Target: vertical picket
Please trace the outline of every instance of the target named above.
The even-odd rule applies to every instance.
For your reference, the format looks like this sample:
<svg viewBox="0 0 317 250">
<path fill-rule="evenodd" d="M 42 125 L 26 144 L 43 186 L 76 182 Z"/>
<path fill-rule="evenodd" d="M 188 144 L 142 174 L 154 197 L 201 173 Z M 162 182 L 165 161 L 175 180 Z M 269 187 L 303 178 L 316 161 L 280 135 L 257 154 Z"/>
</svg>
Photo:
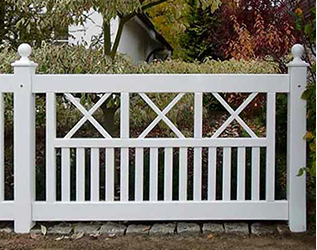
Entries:
<svg viewBox="0 0 317 250">
<path fill-rule="evenodd" d="M 202 187 L 202 148 L 200 147 L 196 147 L 198 148 L 194 148 L 194 188 L 193 186 L 194 197 L 193 197 L 195 201 L 200 201 L 201 199 Z M 202 107 L 203 99 L 203 94 L 201 93 L 195 93 L 194 110 L 194 137 L 197 138 L 201 138 L 202 136 L 202 132 L 203 112 L 203 105 Z"/>
<path fill-rule="evenodd" d="M 245 200 L 245 187 L 246 167 L 246 148 L 244 147 L 239 147 L 238 150 L 238 161 L 237 180 L 237 200 L 241 201 Z"/>
<path fill-rule="evenodd" d="M 135 170 L 135 201 L 142 201 L 143 199 L 143 172 L 144 166 L 143 162 L 144 154 L 144 149 L 142 148 L 136 148 Z"/>
<path fill-rule="evenodd" d="M 106 162 L 105 166 L 106 180 L 106 185 L 105 200 L 108 201 L 114 201 L 114 173 L 115 167 L 114 152 L 114 148 L 106 148 Z"/>
<path fill-rule="evenodd" d="M 165 148 L 164 158 L 164 200 L 166 201 L 170 201 L 172 200 L 173 190 L 173 148 L 167 147 L 169 148 Z"/>
<path fill-rule="evenodd" d="M 216 199 L 216 167 L 217 159 L 216 155 L 217 151 L 217 148 L 211 148 L 211 146 L 208 150 L 208 200 L 212 201 Z"/>
<path fill-rule="evenodd" d="M 92 148 L 91 151 L 91 201 L 99 201 L 100 185 L 100 155 L 99 148 Z"/>
<path fill-rule="evenodd" d="M 260 148 L 258 147 L 253 147 L 252 150 L 252 175 L 251 184 L 252 188 L 251 197 L 253 201 L 257 201 L 259 200 L 260 188 Z"/>
<path fill-rule="evenodd" d="M 62 201 L 70 201 L 70 149 L 68 148 L 62 148 L 62 179 L 61 177 L 62 183 Z"/>
<path fill-rule="evenodd" d="M 5 178 L 4 177 L 4 131 L 4 98 L 3 93 L 0 93 L 0 202 L 4 201 L 5 197 L 5 193 L 4 182 Z"/>
<path fill-rule="evenodd" d="M 120 200 L 123 201 L 128 201 L 129 195 L 129 148 L 122 148 L 121 151 L 121 165 L 120 174 L 121 178 L 120 183 Z M 120 131 L 121 139 L 125 139 L 129 138 L 129 93 L 121 93 L 121 106 L 120 110 L 121 114 Z"/>
<path fill-rule="evenodd" d="M 150 198 L 149 196 L 150 201 L 157 201 L 158 197 L 158 148 L 150 148 L 150 193 Z"/>
<path fill-rule="evenodd" d="M 83 148 L 77 148 L 76 151 L 76 200 L 81 202 L 85 200 L 85 149 Z"/>
<path fill-rule="evenodd" d="M 56 201 L 56 151 L 53 145 L 52 146 L 53 141 L 56 137 L 56 98 L 55 93 L 47 93 L 46 96 L 46 199 L 48 202 L 52 202 Z"/>
<path fill-rule="evenodd" d="M 223 200 L 225 201 L 229 201 L 231 198 L 231 148 L 227 147 L 226 146 L 223 150 Z"/>
<path fill-rule="evenodd" d="M 182 201 L 186 201 L 187 199 L 187 173 L 188 163 L 187 165 L 188 149 L 186 148 L 180 148 L 179 151 L 179 200 Z"/>
<path fill-rule="evenodd" d="M 274 198 L 275 190 L 275 133 L 276 127 L 275 129 L 276 103 L 276 94 L 274 93 L 268 93 L 267 96 L 267 117 L 266 136 L 268 141 L 268 145 L 266 151 L 266 200 L 269 201 L 274 201 L 275 197 Z"/>
</svg>

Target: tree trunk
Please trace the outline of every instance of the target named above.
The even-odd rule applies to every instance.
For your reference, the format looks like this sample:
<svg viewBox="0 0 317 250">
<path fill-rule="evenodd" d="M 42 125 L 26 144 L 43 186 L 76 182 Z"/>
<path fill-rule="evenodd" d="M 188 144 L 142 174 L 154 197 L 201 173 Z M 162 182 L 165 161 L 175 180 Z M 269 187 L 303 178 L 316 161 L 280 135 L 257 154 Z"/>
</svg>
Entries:
<svg viewBox="0 0 317 250">
<path fill-rule="evenodd" d="M 102 125 L 106 130 L 112 137 L 115 137 L 119 135 L 119 128 L 115 123 L 115 114 L 118 108 L 108 108 L 105 102 L 101 107 L 102 113 L 103 111 Z"/>
</svg>

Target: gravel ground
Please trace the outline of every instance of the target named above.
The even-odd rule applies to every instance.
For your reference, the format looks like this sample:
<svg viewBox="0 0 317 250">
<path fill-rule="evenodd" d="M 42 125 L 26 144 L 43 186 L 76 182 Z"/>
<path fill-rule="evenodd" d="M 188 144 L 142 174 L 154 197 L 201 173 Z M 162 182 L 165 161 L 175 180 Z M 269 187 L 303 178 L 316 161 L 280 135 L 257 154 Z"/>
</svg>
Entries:
<svg viewBox="0 0 317 250">
<path fill-rule="evenodd" d="M 101 236 L 84 236 L 78 239 L 62 239 L 55 236 L 29 235 L 31 234 L 22 235 L 8 234 L 1 233 L 0 236 L 0 249 L 36 249 L 34 250 L 49 249 L 53 250 L 62 249 L 83 249 L 87 250 L 94 249 L 118 249 L 145 250 L 156 249 L 163 250 L 167 249 L 178 250 L 186 250 L 211 249 L 215 250 L 220 249 L 240 250 L 245 249 L 256 249 L 275 250 L 279 249 L 304 250 L 316 249 L 316 235 L 308 234 L 294 234 L 286 236 L 277 235 L 271 236 L 264 236 L 258 237 L 253 235 L 249 236 L 242 236 L 224 235 L 218 236 L 210 234 L 198 237 L 189 236 L 185 237 L 175 235 L 168 237 L 138 236 L 111 237 Z"/>
</svg>

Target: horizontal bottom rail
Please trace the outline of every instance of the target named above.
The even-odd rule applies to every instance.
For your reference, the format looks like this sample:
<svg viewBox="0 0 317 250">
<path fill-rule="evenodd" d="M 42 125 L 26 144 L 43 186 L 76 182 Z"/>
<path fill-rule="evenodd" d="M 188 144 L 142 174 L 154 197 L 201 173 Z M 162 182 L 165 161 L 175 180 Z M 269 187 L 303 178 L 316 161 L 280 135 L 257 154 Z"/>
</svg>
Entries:
<svg viewBox="0 0 317 250">
<path fill-rule="evenodd" d="M 12 201 L 3 201 L 5 202 L 0 202 L 0 221 L 9 221 L 14 220 L 14 202 Z"/>
<path fill-rule="evenodd" d="M 143 202 L 56 202 L 52 203 L 42 202 L 33 202 L 33 220 L 36 221 L 132 221 L 159 220 L 163 221 L 170 220 L 288 220 L 288 201 L 277 201 L 273 202 L 259 201 L 255 202 L 251 201 L 232 201 L 228 202 L 220 201 L 208 202 L 210 201 L 194 202 L 162 202 L 152 202 L 147 201 Z"/>
<path fill-rule="evenodd" d="M 139 139 L 135 138 L 131 139 L 80 139 L 74 138 L 76 139 L 55 139 L 53 142 L 54 147 L 59 148 L 74 148 L 78 147 L 89 148 L 100 148 L 113 147 L 120 148 L 129 147 L 133 148 L 140 147 L 194 147 L 267 147 L 267 138 L 203 138 L 199 139 L 191 138 L 182 139 L 176 138 L 153 138 Z"/>
</svg>

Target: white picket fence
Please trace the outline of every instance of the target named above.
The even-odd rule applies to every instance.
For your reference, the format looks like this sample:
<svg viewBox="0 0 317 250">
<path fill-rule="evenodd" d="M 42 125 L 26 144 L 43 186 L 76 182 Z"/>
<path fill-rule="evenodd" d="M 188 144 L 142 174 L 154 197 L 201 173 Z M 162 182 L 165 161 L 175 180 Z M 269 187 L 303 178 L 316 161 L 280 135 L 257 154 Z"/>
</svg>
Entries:
<svg viewBox="0 0 317 250">
<path fill-rule="evenodd" d="M 305 175 L 298 177 L 298 171 L 306 164 L 306 144 L 303 138 L 306 130 L 306 102 L 300 98 L 305 89 L 307 65 L 301 58 L 304 48 L 300 45 L 295 45 L 292 50 L 295 59 L 288 65 L 289 73 L 285 75 L 141 75 L 41 75 L 35 74 L 36 64 L 28 59 L 31 49 L 29 45 L 23 43 L 19 48 L 20 60 L 14 63 L 14 75 L 0 75 L 1 104 L 0 111 L 0 220 L 14 220 L 16 233 L 27 233 L 36 221 L 93 221 L 190 220 L 284 220 L 289 222 L 290 229 L 294 232 L 306 231 L 306 204 Z M 288 102 L 287 200 L 275 200 L 275 123 L 276 93 L 288 93 Z M 35 201 L 35 94 L 46 94 L 46 201 Z M 14 201 L 4 200 L 4 140 L 3 93 L 14 93 Z M 129 113 L 130 97 L 131 93 L 138 93 L 158 116 L 138 138 L 129 138 Z M 212 93 L 231 115 L 211 138 L 202 138 L 203 115 L 203 93 Z M 111 138 L 110 134 L 94 119 L 93 114 L 112 93 L 120 93 L 120 138 Z M 177 103 L 185 93 L 194 93 L 194 138 L 187 138 L 171 121 L 166 115 Z M 83 117 L 64 138 L 56 138 L 56 95 L 61 93 L 83 113 Z M 267 97 L 267 120 L 266 137 L 258 137 L 239 115 L 259 93 L 265 93 Z M 71 93 L 104 93 L 100 100 L 91 110 L 87 111 Z M 251 137 L 245 138 L 220 138 L 219 136 L 233 120 L 237 121 Z M 187 200 L 187 170 L 188 148 L 194 148 L 193 200 Z M 162 112 L 152 101 L 146 93 L 179 93 Z M 233 110 L 219 94 L 228 92 L 251 94 L 238 109 Z M 146 136 L 162 120 L 168 125 L 178 138 L 146 138 Z M 217 148 L 223 150 L 222 200 L 216 200 L 216 180 Z M 135 148 L 135 200 L 129 200 L 129 148 Z M 85 122 L 89 120 L 104 138 L 76 138 L 72 137 Z M 202 200 L 202 148 L 208 148 L 208 196 L 206 200 Z M 164 200 L 158 200 L 158 150 L 164 148 Z M 105 149 L 106 161 L 105 200 L 100 200 L 99 165 L 100 149 Z M 173 148 L 179 149 L 179 193 L 178 200 L 173 199 Z M 76 150 L 76 201 L 70 199 L 70 149 Z M 85 200 L 85 149 L 91 149 L 91 180 L 90 201 Z M 246 151 L 247 147 L 252 148 L 251 199 L 247 201 L 245 196 L 246 182 Z M 143 200 L 144 182 L 144 148 L 150 148 L 149 200 Z M 237 200 L 231 200 L 231 182 L 232 148 L 237 148 Z M 265 200 L 260 200 L 260 148 L 266 148 L 266 165 Z M 120 200 L 114 200 L 115 149 L 120 149 Z M 61 201 L 56 200 L 56 149 L 61 149 Z"/>
</svg>

